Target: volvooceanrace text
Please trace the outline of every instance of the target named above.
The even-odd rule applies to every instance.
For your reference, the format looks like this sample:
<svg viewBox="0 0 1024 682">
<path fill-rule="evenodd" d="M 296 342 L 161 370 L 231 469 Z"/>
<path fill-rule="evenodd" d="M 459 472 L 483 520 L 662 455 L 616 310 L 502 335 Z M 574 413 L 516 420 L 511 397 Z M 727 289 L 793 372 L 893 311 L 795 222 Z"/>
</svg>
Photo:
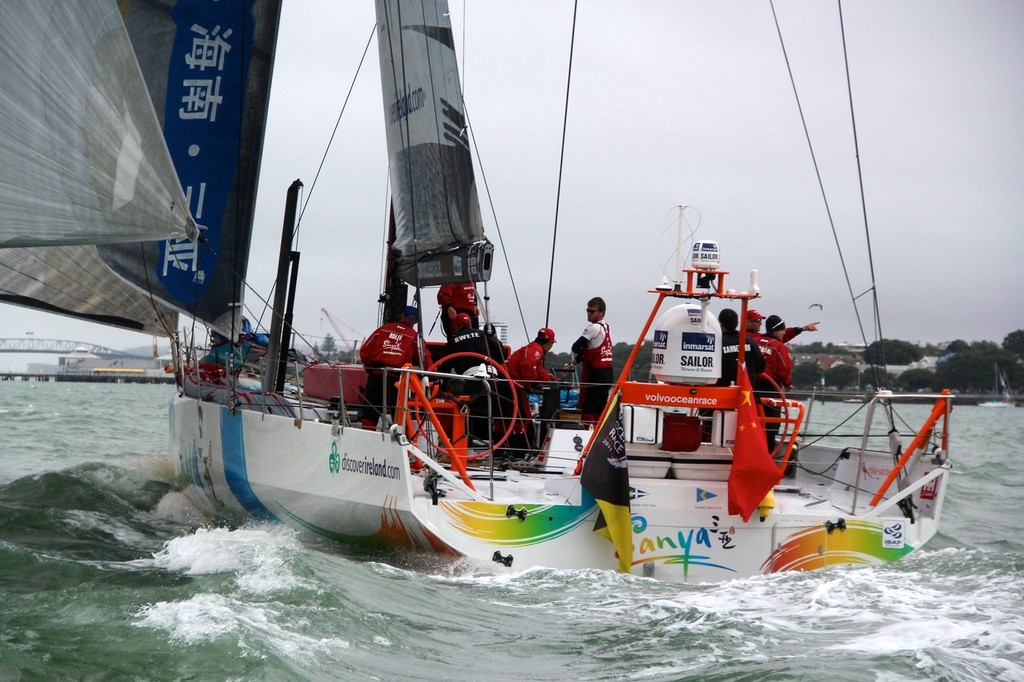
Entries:
<svg viewBox="0 0 1024 682">
<path fill-rule="evenodd" d="M 647 401 L 657 404 L 674 404 L 690 406 L 713 406 L 718 404 L 718 400 L 714 398 L 703 397 L 681 396 L 654 394 L 646 393 L 644 397 Z"/>
</svg>

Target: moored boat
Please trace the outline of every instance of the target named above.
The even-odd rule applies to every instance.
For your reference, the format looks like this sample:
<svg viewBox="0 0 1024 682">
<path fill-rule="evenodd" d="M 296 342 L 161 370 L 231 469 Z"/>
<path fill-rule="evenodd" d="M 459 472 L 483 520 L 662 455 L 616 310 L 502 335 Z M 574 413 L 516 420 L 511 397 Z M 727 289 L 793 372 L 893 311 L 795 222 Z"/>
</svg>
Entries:
<svg viewBox="0 0 1024 682">
<path fill-rule="evenodd" d="M 996 364 L 995 369 L 995 376 L 994 397 L 979 402 L 978 405 L 982 407 L 994 408 L 1015 407 L 1015 401 L 1011 392 L 1004 372 Z"/>
</svg>

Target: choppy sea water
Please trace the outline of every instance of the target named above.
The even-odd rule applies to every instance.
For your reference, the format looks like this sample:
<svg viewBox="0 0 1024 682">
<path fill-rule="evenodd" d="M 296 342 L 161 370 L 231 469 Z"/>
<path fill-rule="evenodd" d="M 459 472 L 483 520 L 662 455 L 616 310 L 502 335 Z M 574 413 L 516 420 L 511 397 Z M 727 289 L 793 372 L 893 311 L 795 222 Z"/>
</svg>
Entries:
<svg viewBox="0 0 1024 682">
<path fill-rule="evenodd" d="M 1024 409 L 955 408 L 952 454 L 955 464 L 942 533 L 925 550 L 898 564 L 769 576 L 711 585 L 684 586 L 598 571 L 506 571 L 495 566 L 418 563 L 354 555 L 343 549 L 313 543 L 279 527 L 256 525 L 239 529 L 206 527 L 177 490 L 166 454 L 168 386 L 0 382 L 0 680 L 873 680 L 1024 680 L 1024 531 L 1019 520 L 1024 500 Z M 857 406 L 815 403 L 810 418 L 824 424 Z"/>
</svg>

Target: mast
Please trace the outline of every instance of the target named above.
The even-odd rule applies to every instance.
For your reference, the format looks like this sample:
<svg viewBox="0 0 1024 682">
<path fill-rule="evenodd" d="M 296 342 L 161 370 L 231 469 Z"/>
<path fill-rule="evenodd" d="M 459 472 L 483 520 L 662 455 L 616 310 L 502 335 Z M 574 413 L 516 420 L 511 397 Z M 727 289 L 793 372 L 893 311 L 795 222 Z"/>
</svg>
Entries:
<svg viewBox="0 0 1024 682">
<path fill-rule="evenodd" d="M 275 282 L 275 297 L 273 307 L 269 342 L 265 363 L 262 388 L 266 393 L 282 389 L 291 330 L 290 311 L 285 309 L 294 303 L 294 295 L 289 295 L 290 283 L 294 285 L 296 272 L 289 278 L 293 263 L 297 266 L 298 254 L 290 249 L 293 239 L 299 192 L 303 185 L 300 179 L 296 179 L 289 188 L 287 194 L 277 275 Z"/>
</svg>

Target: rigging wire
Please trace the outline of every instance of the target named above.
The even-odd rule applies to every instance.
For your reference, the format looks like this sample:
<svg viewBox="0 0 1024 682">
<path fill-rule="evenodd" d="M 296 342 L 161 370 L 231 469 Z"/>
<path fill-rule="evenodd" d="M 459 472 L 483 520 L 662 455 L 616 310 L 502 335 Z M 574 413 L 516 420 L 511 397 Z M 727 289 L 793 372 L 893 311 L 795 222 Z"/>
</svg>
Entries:
<svg viewBox="0 0 1024 682">
<path fill-rule="evenodd" d="M 556 195 L 555 214 L 552 236 L 552 241 L 547 298 L 547 303 L 545 313 L 545 327 L 550 326 L 550 316 L 555 254 L 557 239 L 558 221 L 564 164 L 567 122 L 569 110 L 569 97 L 571 89 L 572 62 L 573 58 L 578 7 L 578 0 L 574 4 L 569 59 L 567 73 L 565 104 L 563 116 L 563 124 L 558 177 Z"/>
<path fill-rule="evenodd" d="M 463 0 L 462 15 L 462 52 L 463 58 L 460 76 L 462 80 L 463 108 L 468 136 L 477 162 L 484 191 L 494 224 L 501 252 L 508 272 L 514 298 L 524 332 L 529 336 L 521 301 L 504 241 L 496 210 L 484 169 L 484 165 L 470 117 L 468 106 L 465 100 L 467 63 L 465 58 L 466 54 L 466 27 L 468 23 L 466 16 L 466 4 Z M 486 313 L 489 322 L 490 314 L 488 309 Z"/>
<path fill-rule="evenodd" d="M 867 347 L 867 337 L 857 301 L 865 292 L 854 294 L 849 272 L 823 182 L 790 62 L 779 23 L 774 0 L 769 0 L 785 63 L 813 165 L 832 234 L 837 250 L 859 329 L 862 341 Z M 846 77 L 848 98 L 850 109 L 859 182 L 859 187 L 869 261 L 871 285 L 869 289 L 872 293 L 874 309 L 875 331 L 881 353 L 881 365 L 885 367 L 877 293 L 864 193 L 863 176 L 856 131 L 856 122 L 854 113 L 847 47 L 843 25 L 841 0 L 837 0 Z M 875 387 L 881 385 L 875 361 L 871 359 Z"/>
<path fill-rule="evenodd" d="M 881 365 L 882 375 L 879 375 L 878 363 L 871 359 L 873 378 L 876 387 L 881 386 L 881 380 L 885 378 L 886 363 L 881 325 L 881 319 L 874 266 L 863 179 L 863 171 L 859 149 L 859 144 L 849 68 L 849 62 L 841 0 L 837 0 L 838 10 L 842 40 L 845 71 L 848 97 L 855 153 L 862 213 L 869 265 L 870 279 L 870 288 L 874 310 L 875 332 L 878 340 L 878 359 Z"/>
<path fill-rule="evenodd" d="M 303 214 L 311 199 L 311 196 L 323 169 L 328 155 L 339 128 L 341 120 L 345 112 L 353 91 L 355 84 L 376 31 L 376 23 L 371 31 L 337 118 L 336 122 L 322 156 L 313 180 L 305 194 L 295 225 L 295 239 L 297 243 Z M 264 315 L 269 311 L 272 317 L 275 314 L 271 304 L 277 284 L 276 279 L 271 285 L 268 295 L 264 297 L 243 278 L 242 287 L 258 298 L 263 304 L 263 311 L 252 315 L 255 319 L 254 328 L 262 327 Z M 240 275 L 240 269 L 232 264 L 231 269 L 236 275 Z M 304 340 L 306 339 L 293 328 L 292 332 Z M 195 332 L 195 320 L 193 320 L 193 335 Z"/>
<path fill-rule="evenodd" d="M 506 267 L 509 273 L 513 294 L 524 331 L 529 338 L 529 333 L 515 280 L 512 276 L 512 268 L 508 256 L 508 251 L 505 247 L 502 233 L 484 169 L 484 165 L 482 159 L 472 127 L 469 122 L 468 106 L 464 103 L 464 108 L 468 129 L 470 133 L 470 138 L 480 171 L 481 180 L 495 227 L 498 240 Z"/>
<path fill-rule="evenodd" d="M 334 127 L 325 149 L 313 180 L 310 185 L 296 221 L 296 238 L 302 221 L 302 217 L 313 193 L 340 125 L 341 120 L 345 112 L 364 62 L 376 31 L 376 22 L 371 31 L 350 84 Z"/>
</svg>

